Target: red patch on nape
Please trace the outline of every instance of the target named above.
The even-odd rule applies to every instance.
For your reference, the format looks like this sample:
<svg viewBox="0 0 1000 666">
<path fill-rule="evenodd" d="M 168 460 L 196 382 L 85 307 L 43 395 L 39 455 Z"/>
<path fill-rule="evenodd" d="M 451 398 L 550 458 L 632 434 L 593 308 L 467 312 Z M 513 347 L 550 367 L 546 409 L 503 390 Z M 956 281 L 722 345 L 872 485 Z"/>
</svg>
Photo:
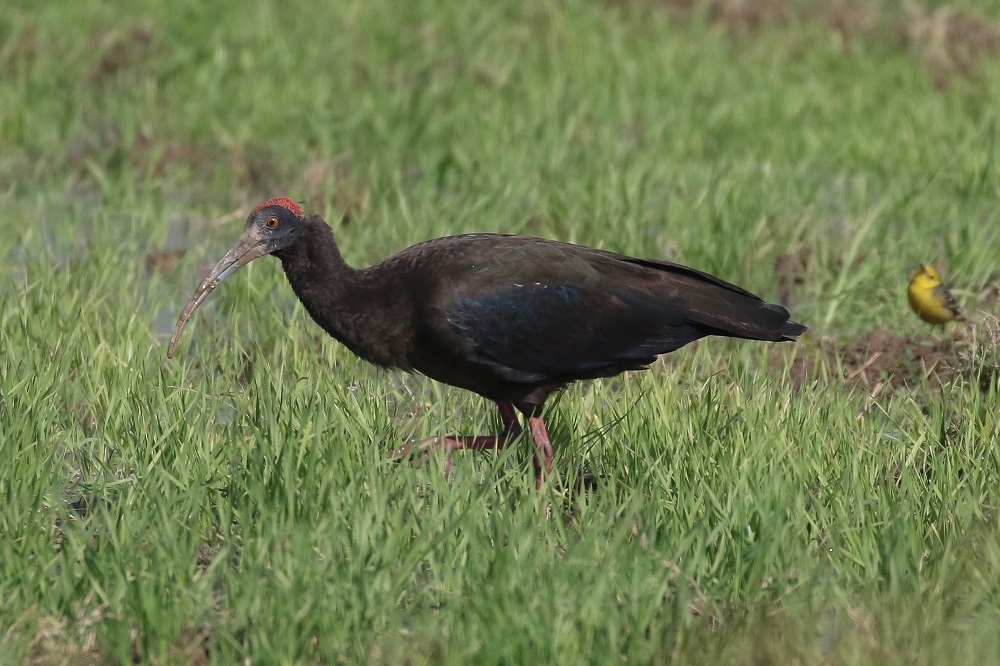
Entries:
<svg viewBox="0 0 1000 666">
<path fill-rule="evenodd" d="M 303 217 L 304 213 L 301 207 L 295 201 L 290 198 L 285 196 L 281 196 L 267 200 L 254 208 L 251 214 L 251 216 L 268 207 L 277 206 L 284 208 L 299 217 Z"/>
</svg>

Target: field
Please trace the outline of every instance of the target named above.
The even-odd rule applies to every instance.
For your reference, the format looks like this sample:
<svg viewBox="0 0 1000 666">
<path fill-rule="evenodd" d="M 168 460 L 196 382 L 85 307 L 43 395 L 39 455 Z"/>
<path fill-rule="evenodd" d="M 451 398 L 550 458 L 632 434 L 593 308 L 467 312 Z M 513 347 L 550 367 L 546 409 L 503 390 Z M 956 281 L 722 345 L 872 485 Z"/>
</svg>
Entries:
<svg viewBox="0 0 1000 666">
<path fill-rule="evenodd" d="M 13 0 L 0 16 L 0 202 L 11 213 L 0 248 L 0 663 L 697 664 L 986 664 L 1000 661 L 1000 288 L 999 3 L 619 0 L 473 3 L 457 0 L 308 2 Z M 499 427 L 492 405 L 469 393 L 365 365 L 319 329 L 296 301 L 275 259 L 254 261 L 211 296 L 168 361 L 165 342 L 185 300 L 239 234 L 253 204 L 284 193 L 330 221 L 347 261 L 365 266 L 421 239 L 474 230 L 538 235 L 697 266 L 787 306 L 810 330 L 799 343 L 769 344 L 707 339 L 661 359 L 650 371 L 571 387 L 548 405 L 556 476 L 536 493 L 528 440 L 499 454 L 457 455 L 448 481 L 441 455 L 418 467 L 386 458 L 403 441 L 451 432 L 488 432 Z M 906 283 L 921 261 L 940 268 L 969 315 L 969 323 L 933 329 L 907 309 Z"/>
</svg>

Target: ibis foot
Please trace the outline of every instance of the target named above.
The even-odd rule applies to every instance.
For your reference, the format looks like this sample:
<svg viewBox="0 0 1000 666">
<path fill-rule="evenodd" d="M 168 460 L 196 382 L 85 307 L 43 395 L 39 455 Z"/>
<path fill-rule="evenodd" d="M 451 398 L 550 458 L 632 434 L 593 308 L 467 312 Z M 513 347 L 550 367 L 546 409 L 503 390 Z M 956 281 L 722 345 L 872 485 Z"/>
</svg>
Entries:
<svg viewBox="0 0 1000 666">
<path fill-rule="evenodd" d="M 445 478 L 449 476 L 452 465 L 452 453 L 457 450 L 501 450 L 519 437 L 524 432 L 518 420 L 516 409 L 511 402 L 496 402 L 504 429 L 497 435 L 448 435 L 444 437 L 430 437 L 411 444 L 407 444 L 393 451 L 390 458 L 399 459 L 419 457 L 421 464 L 429 459 L 431 453 L 442 448 L 446 451 Z M 552 461 L 552 448 L 543 419 L 539 417 L 531 417 L 528 422 L 530 431 L 536 447 L 536 455 L 533 461 L 536 481 L 536 489 L 540 488 L 545 477 L 551 473 Z"/>
<path fill-rule="evenodd" d="M 432 452 L 442 448 L 446 450 L 445 474 L 446 480 L 449 475 L 452 464 L 451 453 L 456 450 L 501 450 L 523 433 L 513 404 L 508 402 L 496 402 L 504 428 L 499 435 L 448 435 L 442 438 L 432 437 L 398 448 L 392 453 L 391 458 L 398 459 L 420 456 L 422 462 L 426 462 Z"/>
</svg>

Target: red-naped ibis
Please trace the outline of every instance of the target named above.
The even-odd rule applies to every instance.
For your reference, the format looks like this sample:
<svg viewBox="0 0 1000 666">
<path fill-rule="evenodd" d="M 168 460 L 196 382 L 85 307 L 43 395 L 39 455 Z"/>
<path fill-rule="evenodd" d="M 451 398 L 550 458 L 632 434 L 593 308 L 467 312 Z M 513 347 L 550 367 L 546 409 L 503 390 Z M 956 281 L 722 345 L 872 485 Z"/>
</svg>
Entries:
<svg viewBox="0 0 1000 666">
<path fill-rule="evenodd" d="M 202 282 L 180 315 L 166 354 L 171 357 L 184 326 L 211 291 L 247 262 L 270 253 L 279 258 L 292 288 L 316 323 L 360 357 L 380 366 L 418 372 L 444 383 L 472 391 L 497 403 L 503 427 L 499 435 L 447 436 L 442 443 L 447 450 L 446 472 L 454 449 L 501 449 L 522 433 L 518 412 L 524 417 L 538 453 L 535 458 L 536 483 L 551 470 L 552 449 L 541 412 L 548 395 L 572 382 L 647 368 L 657 357 L 708 335 L 770 341 L 791 341 L 806 329 L 790 319 L 787 310 L 712 275 L 670 262 L 636 258 L 567 243 L 531 237 L 483 233 L 444 237 L 420 243 L 366 269 L 354 269 L 344 262 L 328 224 L 318 216 L 307 216 L 291 198 L 279 197 L 260 203 L 249 215 L 242 237 Z M 438 444 L 434 439 L 419 443 L 426 448 Z M 408 446 L 396 451 L 401 456 L 410 451 Z"/>
</svg>

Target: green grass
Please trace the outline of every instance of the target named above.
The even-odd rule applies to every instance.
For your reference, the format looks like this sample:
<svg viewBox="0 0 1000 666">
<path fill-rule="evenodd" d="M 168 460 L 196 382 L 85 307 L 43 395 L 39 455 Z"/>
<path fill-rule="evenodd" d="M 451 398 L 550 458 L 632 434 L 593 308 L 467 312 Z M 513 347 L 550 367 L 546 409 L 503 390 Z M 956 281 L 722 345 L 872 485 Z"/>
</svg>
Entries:
<svg viewBox="0 0 1000 666">
<path fill-rule="evenodd" d="M 668 1 L 499 3 L 435 2 L 78 2 L 14 2 L 0 18 L 0 201 L 8 214 L 0 258 L 0 663 L 156 663 L 994 663 L 1000 653 L 1000 477 L 997 301 L 999 58 L 996 2 L 951 5 L 970 24 L 943 24 L 931 5 L 871 4 L 843 31 L 823 4 L 791 0 L 757 24 L 722 0 L 687 11 Z M 365 366 L 315 326 L 294 299 L 275 260 L 257 261 L 214 294 L 185 334 L 176 360 L 165 360 L 165 335 L 206 268 L 236 239 L 250 205 L 286 193 L 332 221 L 347 260 L 364 265 L 420 239 L 475 230 L 535 234 L 699 266 L 774 300 L 785 283 L 795 317 L 812 328 L 801 344 L 774 346 L 711 340 L 675 353 L 647 372 L 570 388 L 549 406 L 557 478 L 535 493 L 528 442 L 498 455 L 457 455 L 450 482 L 439 456 L 420 468 L 385 460 L 386 452 L 413 437 L 497 429 L 491 405 L 464 392 Z M 903 292 L 914 265 L 930 261 L 945 269 L 976 327 L 932 333 L 908 311 Z M 874 358 L 855 341 L 878 328 L 895 335 L 893 353 Z M 782 254 L 802 261 L 792 281 L 774 269 Z M 953 372 L 921 366 L 918 354 L 930 352 Z"/>
</svg>

